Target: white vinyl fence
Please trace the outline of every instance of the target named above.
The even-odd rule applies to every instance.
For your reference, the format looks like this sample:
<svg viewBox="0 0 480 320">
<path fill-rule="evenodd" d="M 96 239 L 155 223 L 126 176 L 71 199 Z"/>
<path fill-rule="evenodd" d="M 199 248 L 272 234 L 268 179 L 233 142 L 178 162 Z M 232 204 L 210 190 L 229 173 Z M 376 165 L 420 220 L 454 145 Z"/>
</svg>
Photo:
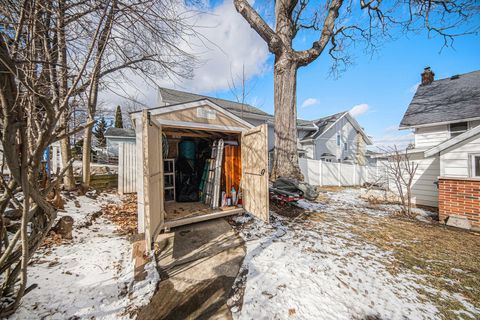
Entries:
<svg viewBox="0 0 480 320">
<path fill-rule="evenodd" d="M 118 170 L 118 191 L 120 194 L 133 193 L 137 193 L 136 182 L 136 170 L 137 166 L 136 149 L 136 143 L 122 142 L 119 143 Z"/>
<path fill-rule="evenodd" d="M 312 185 L 323 186 L 360 186 L 367 183 L 383 184 L 386 180 L 385 170 L 380 167 L 374 166 L 362 166 L 354 164 L 327 162 L 319 160 L 315 160 L 300 158 L 299 160 L 300 168 L 304 176 L 306 182 Z"/>
</svg>

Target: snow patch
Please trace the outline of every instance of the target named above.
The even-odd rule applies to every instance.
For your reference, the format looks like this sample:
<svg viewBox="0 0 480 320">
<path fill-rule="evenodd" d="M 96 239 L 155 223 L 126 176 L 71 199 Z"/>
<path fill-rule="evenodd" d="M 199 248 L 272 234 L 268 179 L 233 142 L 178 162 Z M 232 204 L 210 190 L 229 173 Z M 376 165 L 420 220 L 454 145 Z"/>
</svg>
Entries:
<svg viewBox="0 0 480 320">
<path fill-rule="evenodd" d="M 117 227 L 108 220 L 100 216 L 94 220 L 91 225 L 87 224 L 95 213 L 101 210 L 101 206 L 109 202 L 119 203 L 121 199 L 117 195 L 103 194 L 95 198 L 84 196 L 73 198 L 65 204 L 65 212 L 60 212 L 58 216 L 69 215 L 74 218 L 73 240 L 51 248 L 42 248 L 32 257 L 33 262 L 28 270 L 29 285 L 36 283 L 38 286 L 23 298 L 20 308 L 10 319 L 36 319 L 40 318 L 61 319 L 76 317 L 83 319 L 129 319 L 131 311 L 149 302 L 159 278 L 155 265 L 155 260 L 146 265 L 147 275 L 145 280 L 137 283 L 133 281 L 133 272 L 134 266 L 131 257 L 131 250 L 132 246 L 125 236 L 121 236 L 115 232 Z"/>
</svg>

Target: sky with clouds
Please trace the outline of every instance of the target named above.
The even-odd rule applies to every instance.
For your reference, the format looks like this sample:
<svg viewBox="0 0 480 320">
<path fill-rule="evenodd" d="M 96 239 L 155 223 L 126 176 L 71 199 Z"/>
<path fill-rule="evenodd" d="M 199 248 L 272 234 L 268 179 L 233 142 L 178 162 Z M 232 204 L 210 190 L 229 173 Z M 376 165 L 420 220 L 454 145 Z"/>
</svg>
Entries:
<svg viewBox="0 0 480 320">
<path fill-rule="evenodd" d="M 337 78 L 330 76 L 331 58 L 324 54 L 311 64 L 299 70 L 297 81 L 297 104 L 299 117 L 305 119 L 314 119 L 342 111 L 350 110 L 374 141 L 381 144 L 406 144 L 413 138 L 411 132 L 396 130 L 420 80 L 420 74 L 425 66 L 430 66 L 435 73 L 436 78 L 443 78 L 480 69 L 480 35 L 465 36 L 456 39 L 452 48 L 442 48 L 443 40 L 437 37 L 429 37 L 425 32 L 406 36 L 399 35 L 397 40 L 384 42 L 378 52 L 373 56 L 363 52 L 361 48 L 351 48 L 354 58 L 354 64 L 350 66 Z M 164 86 L 234 100 L 235 98 L 230 89 L 232 80 L 239 82 L 243 69 L 247 80 L 247 102 L 273 114 L 273 56 L 269 53 L 265 43 L 235 10 L 231 0 L 219 1 L 207 3 L 207 12 L 194 16 L 203 39 L 191 39 L 191 50 L 199 59 L 198 67 L 194 71 L 192 79 L 172 81 L 168 79 L 157 79 L 158 83 Z M 150 86 L 142 84 L 128 90 L 135 93 L 136 97 L 147 105 L 155 105 L 156 90 Z M 122 99 L 111 93 L 104 93 L 103 100 L 106 105 L 122 103 Z M 315 38 L 314 34 L 298 37 L 299 46 L 308 47 Z M 255 7 L 265 10 L 261 2 L 257 1 Z"/>
</svg>

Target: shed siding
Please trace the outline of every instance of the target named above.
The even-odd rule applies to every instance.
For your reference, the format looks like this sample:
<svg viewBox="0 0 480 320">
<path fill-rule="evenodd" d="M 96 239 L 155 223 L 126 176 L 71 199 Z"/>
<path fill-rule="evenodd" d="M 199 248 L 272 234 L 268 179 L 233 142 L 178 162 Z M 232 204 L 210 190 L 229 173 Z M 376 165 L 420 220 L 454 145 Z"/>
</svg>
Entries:
<svg viewBox="0 0 480 320">
<path fill-rule="evenodd" d="M 197 123 L 218 125 L 230 127 L 246 127 L 243 124 L 221 113 L 209 106 L 205 105 L 204 106 L 185 109 L 173 111 L 171 112 L 152 116 L 163 120 L 178 121 Z M 200 117 L 199 114 L 204 114 L 204 116 Z M 208 115 L 205 113 L 209 113 Z"/>
<path fill-rule="evenodd" d="M 269 151 L 273 149 L 274 147 L 274 128 L 273 124 L 269 123 L 268 124 L 268 149 Z M 266 123 L 266 121 L 257 119 L 245 118 L 244 120 L 249 122 L 250 123 L 254 126 L 259 126 L 265 123 Z"/>
<path fill-rule="evenodd" d="M 137 203 L 138 207 L 137 212 L 137 230 L 139 234 L 144 233 L 145 224 L 144 223 L 144 207 L 143 196 L 144 192 L 143 178 L 144 174 L 143 167 L 143 126 L 142 119 L 140 118 L 136 120 L 135 128 L 136 140 L 136 154 L 137 158 L 136 165 L 136 175 L 139 179 L 136 179 L 137 193 Z"/>
<path fill-rule="evenodd" d="M 441 171 L 441 176 L 456 177 L 469 177 L 469 154 L 480 153 L 480 135 L 478 135 L 466 140 L 445 150 L 441 152 L 440 156 L 441 164 L 440 173 Z"/>
</svg>

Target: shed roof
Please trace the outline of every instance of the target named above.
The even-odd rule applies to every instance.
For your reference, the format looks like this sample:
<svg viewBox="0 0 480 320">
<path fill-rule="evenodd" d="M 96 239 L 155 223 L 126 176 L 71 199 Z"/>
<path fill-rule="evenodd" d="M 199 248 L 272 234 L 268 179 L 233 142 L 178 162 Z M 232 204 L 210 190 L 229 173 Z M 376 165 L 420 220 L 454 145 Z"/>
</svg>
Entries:
<svg viewBox="0 0 480 320">
<path fill-rule="evenodd" d="M 230 111 L 236 111 L 250 113 L 258 115 L 264 115 L 269 116 L 269 114 L 263 111 L 256 107 L 252 106 L 248 104 L 244 104 L 228 100 L 207 96 L 178 90 L 159 87 L 159 93 L 163 101 L 170 104 L 176 104 L 183 103 L 205 99 L 207 99 L 213 102 L 219 106 Z"/>
<path fill-rule="evenodd" d="M 434 81 L 428 85 L 420 85 L 417 90 L 400 124 L 400 128 L 405 128 L 437 123 L 449 123 L 469 119 L 480 118 L 480 70 Z"/>
<path fill-rule="evenodd" d="M 109 127 L 105 132 L 104 136 L 107 137 L 116 137 L 121 138 L 119 137 L 125 138 L 125 137 L 129 138 L 131 137 L 135 137 L 135 131 L 132 129 L 128 129 L 112 127 Z"/>
</svg>

